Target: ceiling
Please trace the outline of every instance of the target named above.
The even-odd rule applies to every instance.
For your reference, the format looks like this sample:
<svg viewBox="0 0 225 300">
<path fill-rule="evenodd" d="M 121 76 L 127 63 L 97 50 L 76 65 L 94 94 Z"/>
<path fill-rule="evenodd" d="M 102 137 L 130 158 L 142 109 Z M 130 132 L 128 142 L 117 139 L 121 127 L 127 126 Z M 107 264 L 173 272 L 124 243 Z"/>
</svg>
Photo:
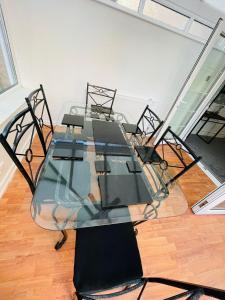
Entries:
<svg viewBox="0 0 225 300">
<path fill-rule="evenodd" d="M 224 14 L 225 14 L 225 0 L 203 0 L 203 3 L 204 1 L 207 5 L 208 4 L 216 9 L 220 11 Z"/>
</svg>

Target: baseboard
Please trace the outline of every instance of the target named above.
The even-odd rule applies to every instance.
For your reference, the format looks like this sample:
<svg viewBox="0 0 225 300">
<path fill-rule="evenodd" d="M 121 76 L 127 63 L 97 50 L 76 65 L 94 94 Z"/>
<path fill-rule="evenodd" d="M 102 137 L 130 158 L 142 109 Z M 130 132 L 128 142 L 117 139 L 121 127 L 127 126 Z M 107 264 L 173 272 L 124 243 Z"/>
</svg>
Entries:
<svg viewBox="0 0 225 300">
<path fill-rule="evenodd" d="M 8 186 L 9 182 L 11 181 L 14 174 L 17 169 L 17 168 L 13 161 L 9 160 L 10 162 L 8 166 L 8 170 L 3 178 L 1 179 L 0 184 L 0 199 L 1 199 Z M 26 148 L 29 144 L 29 139 L 28 137 L 24 144 L 21 150 L 21 153 L 25 153 Z M 19 156 L 21 157 L 18 159 L 22 160 L 23 158 L 23 156 Z M 3 147 L 2 151 L 5 151 Z"/>
<path fill-rule="evenodd" d="M 1 199 L 8 186 L 8 185 L 12 178 L 16 170 L 16 167 L 14 163 L 12 163 L 9 168 L 6 174 L 3 178 L 0 183 L 0 199 Z"/>
</svg>

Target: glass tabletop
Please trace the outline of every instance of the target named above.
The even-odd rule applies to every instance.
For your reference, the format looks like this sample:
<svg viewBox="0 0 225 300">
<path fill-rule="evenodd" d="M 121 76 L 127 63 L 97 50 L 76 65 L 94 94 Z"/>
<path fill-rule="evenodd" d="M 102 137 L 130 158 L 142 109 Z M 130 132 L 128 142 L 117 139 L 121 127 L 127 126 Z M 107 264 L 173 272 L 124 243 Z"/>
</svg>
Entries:
<svg viewBox="0 0 225 300">
<path fill-rule="evenodd" d="M 179 203 L 176 213 L 176 202 L 175 197 L 169 197 L 169 193 L 167 188 L 160 177 L 156 168 L 151 165 L 143 165 L 136 156 L 130 137 L 127 137 L 123 130 L 121 123 L 126 122 L 126 118 L 121 114 L 114 112 L 114 121 L 118 125 L 131 152 L 131 156 L 103 155 L 96 153 L 96 145 L 98 142 L 94 140 L 93 127 L 93 120 L 88 113 L 86 114 L 83 129 L 68 127 L 60 125 L 56 126 L 54 135 L 48 151 L 47 155 L 32 202 L 31 209 L 32 217 L 37 224 L 46 229 L 55 230 L 73 229 L 87 227 L 127 222 L 136 222 L 166 216 L 172 214 L 179 214 L 182 210 Z M 136 161 L 142 171 L 139 174 L 153 200 L 143 204 L 128 205 L 124 207 L 102 208 L 101 196 L 98 179 L 99 175 L 109 176 L 104 173 L 96 172 L 95 161 L 103 161 L 108 164 L 111 170 L 109 174 L 118 176 L 130 174 L 126 163 Z M 57 143 L 75 144 L 82 145 L 83 151 L 83 160 L 59 159 L 53 159 L 53 153 Z M 69 114 L 82 114 L 82 107 L 74 107 L 69 110 Z M 167 213 L 161 209 L 162 205 L 169 198 L 171 206 L 168 210 L 168 204 L 164 205 L 167 209 Z M 109 146 L 116 147 L 125 147 L 118 144 Z"/>
</svg>

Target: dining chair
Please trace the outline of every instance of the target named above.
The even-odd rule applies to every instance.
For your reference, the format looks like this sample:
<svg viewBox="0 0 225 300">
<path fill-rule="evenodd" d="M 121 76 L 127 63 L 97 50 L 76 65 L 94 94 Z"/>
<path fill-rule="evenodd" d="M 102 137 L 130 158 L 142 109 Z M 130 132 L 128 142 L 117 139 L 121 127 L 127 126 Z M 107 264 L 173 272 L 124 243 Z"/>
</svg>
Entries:
<svg viewBox="0 0 225 300">
<path fill-rule="evenodd" d="M 105 291 L 117 287 L 121 287 L 120 291 L 110 293 L 103 296 L 106 298 L 113 297 L 127 293 L 141 286 L 142 284 L 142 274 L 143 276 L 141 261 L 135 234 L 132 222 L 126 223 L 108 225 L 76 229 L 75 253 L 74 272 L 74 276 L 73 280 L 76 291 L 77 299 L 96 299 L 99 297 L 96 293 Z M 103 295 L 101 293 L 100 299 Z"/>
<path fill-rule="evenodd" d="M 204 295 L 219 299 L 225 299 L 225 291 L 219 289 L 171 279 L 156 277 L 143 277 L 142 266 L 137 241 L 132 223 L 123 223 L 93 227 L 81 228 L 76 230 L 74 269 L 74 275 L 73 280 L 76 291 L 77 300 L 89 300 L 111 298 L 115 298 L 134 291 L 134 290 L 139 289 L 135 295 L 135 299 L 140 300 L 143 294 L 145 297 L 145 289 L 148 288 L 148 296 L 151 292 L 152 283 L 173 287 L 178 289 L 178 294 L 174 295 L 174 288 L 173 295 L 165 299 L 194 299 L 199 299 Z"/>
<path fill-rule="evenodd" d="M 38 119 L 33 117 L 32 112 L 30 107 L 27 107 L 16 114 L 6 125 L 2 131 L 0 135 L 0 143 L 3 147 L 16 166 L 27 182 L 33 195 L 35 192 L 39 177 L 40 172 L 42 168 L 45 158 L 46 154 L 46 150 L 43 135 L 37 120 Z M 65 231 L 61 231 L 63 235 L 63 239 L 56 243 L 55 248 L 57 251 L 61 247 L 66 240 L 67 236 Z"/>
<path fill-rule="evenodd" d="M 85 114 L 87 113 L 88 105 L 90 102 L 91 112 L 91 116 L 95 118 L 99 118 L 98 114 L 104 114 L 106 118 L 106 120 L 110 120 L 112 119 L 111 115 L 115 114 L 114 113 L 112 109 L 114 102 L 117 90 L 118 89 L 111 89 L 99 86 L 94 85 L 87 83 L 86 99 Z"/>
<path fill-rule="evenodd" d="M 202 158 L 196 155 L 188 145 L 179 137 L 172 131 L 170 125 L 165 131 L 162 136 L 159 140 L 153 147 L 143 146 L 136 146 L 135 149 L 142 162 L 145 164 L 148 163 L 153 164 L 158 166 L 159 168 L 160 175 L 164 182 L 167 187 L 169 185 L 173 182 L 188 171 L 192 167 Z"/>
<path fill-rule="evenodd" d="M 54 132 L 54 130 L 51 116 L 44 89 L 41 83 L 39 88 L 31 92 L 25 99 L 28 106 L 31 109 L 31 113 L 34 119 L 35 117 L 36 119 L 39 127 L 41 131 L 44 138 L 45 150 L 47 153 L 48 146 L 50 143 L 50 136 L 52 136 Z"/>
<path fill-rule="evenodd" d="M 151 140 L 162 125 L 164 123 L 160 119 L 149 107 L 149 105 L 148 104 L 145 108 L 138 121 L 137 124 L 123 123 L 122 124 L 123 127 L 126 133 L 129 133 L 141 139 L 139 142 L 142 145 L 148 144 L 150 140 Z"/>
</svg>

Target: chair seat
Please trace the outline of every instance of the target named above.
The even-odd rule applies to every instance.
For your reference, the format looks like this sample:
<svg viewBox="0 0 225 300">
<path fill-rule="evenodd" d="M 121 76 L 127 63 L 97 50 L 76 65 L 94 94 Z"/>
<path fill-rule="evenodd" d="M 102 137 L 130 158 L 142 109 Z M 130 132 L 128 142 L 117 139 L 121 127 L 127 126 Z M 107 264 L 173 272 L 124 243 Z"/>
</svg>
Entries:
<svg viewBox="0 0 225 300">
<path fill-rule="evenodd" d="M 138 155 L 143 162 L 145 163 L 149 163 L 158 162 L 162 161 L 161 157 L 158 154 L 154 149 L 153 147 L 140 146 L 136 146 L 135 149 L 137 151 Z"/>
<path fill-rule="evenodd" d="M 74 274 L 74 283 L 76 290 L 80 293 L 90 293 L 102 291 L 140 279 L 143 275 L 141 261 L 136 239 L 132 223 L 124 223 L 120 224 L 117 224 L 102 226 L 77 229 L 76 240 Z"/>
<path fill-rule="evenodd" d="M 95 113 L 106 114 L 112 114 L 112 115 L 114 114 L 113 110 L 109 107 L 107 107 L 99 105 L 93 105 L 92 103 L 91 108 L 91 112 Z"/>
<path fill-rule="evenodd" d="M 126 133 L 139 134 L 142 132 L 138 129 L 138 132 L 137 130 L 137 124 L 122 123 L 122 125 Z"/>
</svg>

